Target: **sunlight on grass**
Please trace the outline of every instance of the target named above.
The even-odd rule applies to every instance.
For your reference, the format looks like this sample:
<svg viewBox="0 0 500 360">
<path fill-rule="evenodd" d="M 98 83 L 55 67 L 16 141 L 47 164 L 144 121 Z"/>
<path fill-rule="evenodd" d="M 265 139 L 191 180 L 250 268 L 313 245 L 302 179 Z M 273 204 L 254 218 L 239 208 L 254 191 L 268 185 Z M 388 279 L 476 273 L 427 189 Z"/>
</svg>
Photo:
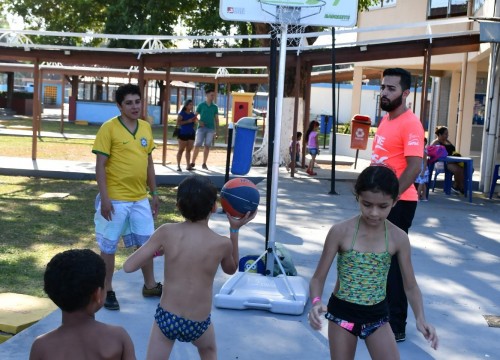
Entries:
<svg viewBox="0 0 500 360">
<path fill-rule="evenodd" d="M 36 259 L 36 265 L 41 268 L 45 269 L 45 267 L 54 255 L 60 252 L 67 250 L 66 246 L 50 244 L 46 243 L 35 243 L 30 246 L 29 249 L 31 252 L 39 254 Z"/>
<path fill-rule="evenodd" d="M 43 275 L 46 265 L 55 254 L 71 248 L 88 248 L 98 253 L 100 252 L 95 241 L 93 216 L 94 216 L 94 202 L 98 189 L 95 181 L 84 181 L 0 176 L 0 222 L 1 226 L 0 253 L 0 292 L 13 292 L 37 296 L 45 296 L 43 289 Z M 159 215 L 155 223 L 156 228 L 166 222 L 176 222 L 183 220 L 176 208 L 176 189 L 172 187 L 158 187 L 161 202 Z M 134 249 L 125 249 L 120 241 L 116 256 L 116 270 L 121 269 L 126 258 L 132 253 Z M 67 192 L 71 195 L 63 198 L 39 198 L 43 193 Z"/>
<path fill-rule="evenodd" d="M 77 139 L 51 138 L 40 138 L 37 143 L 37 158 L 42 159 L 54 159 L 80 161 L 95 161 L 95 155 L 91 152 L 93 143 L 93 140 Z M 32 154 L 32 141 L 31 137 L 15 136 L 2 136 L 0 144 L 0 153 L 2 156 L 31 158 Z"/>
<path fill-rule="evenodd" d="M 39 203 L 41 204 L 36 204 L 33 206 L 38 206 L 38 207 L 40 211 L 59 212 L 61 211 L 61 207 L 56 204 L 48 203 Z"/>
</svg>

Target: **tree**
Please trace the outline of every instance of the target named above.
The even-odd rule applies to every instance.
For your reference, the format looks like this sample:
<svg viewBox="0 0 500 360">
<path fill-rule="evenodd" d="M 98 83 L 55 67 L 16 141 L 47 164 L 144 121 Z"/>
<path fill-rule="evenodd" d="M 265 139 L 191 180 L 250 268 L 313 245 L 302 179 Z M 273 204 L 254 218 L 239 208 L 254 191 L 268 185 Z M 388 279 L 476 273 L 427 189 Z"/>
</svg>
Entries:
<svg viewBox="0 0 500 360">
<path fill-rule="evenodd" d="M 66 1 L 46 0 L 42 2 L 38 0 L 0 0 L 0 8 L 5 12 L 14 14 L 23 18 L 26 28 L 37 30 L 75 32 L 91 32 L 102 33 L 106 17 L 107 0 L 70 0 Z M 47 43 L 59 45 L 80 45 L 82 40 L 71 37 L 40 37 L 32 40 L 41 43 Z M 97 41 L 91 43 L 96 46 Z"/>
<path fill-rule="evenodd" d="M 5 15 L 6 14 L 4 14 L 0 12 L 0 28 L 8 28 L 9 26 L 9 24 Z"/>
<path fill-rule="evenodd" d="M 104 28 L 105 33 L 113 34 L 148 35 L 173 35 L 175 25 L 184 2 L 177 0 L 162 1 L 152 0 L 138 1 L 122 0 L 112 1 L 107 10 L 107 15 Z M 115 40 L 111 40 L 107 46 L 111 47 L 140 48 L 143 44 L 144 40 L 126 40 L 119 39 Z M 163 41 L 164 45 L 167 47 L 171 45 L 170 43 Z"/>
</svg>

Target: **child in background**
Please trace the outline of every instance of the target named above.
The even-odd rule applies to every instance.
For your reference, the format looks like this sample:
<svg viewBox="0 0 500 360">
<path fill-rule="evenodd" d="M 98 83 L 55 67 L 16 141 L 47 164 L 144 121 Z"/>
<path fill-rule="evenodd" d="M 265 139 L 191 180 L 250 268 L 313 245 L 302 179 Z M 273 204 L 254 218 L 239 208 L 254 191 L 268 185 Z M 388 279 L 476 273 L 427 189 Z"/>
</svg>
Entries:
<svg viewBox="0 0 500 360">
<path fill-rule="evenodd" d="M 122 327 L 109 325 L 96 321 L 94 315 L 103 306 L 106 294 L 104 289 L 105 273 L 105 264 L 101 257 L 89 249 L 78 250 L 74 249 L 62 252 L 54 256 L 47 266 L 44 276 L 44 289 L 48 296 L 62 311 L 62 325 L 54 330 L 37 338 L 31 347 L 30 360 L 47 359 L 136 359 L 133 344 L 129 335 Z"/>
<path fill-rule="evenodd" d="M 429 181 L 428 163 L 427 142 L 427 138 L 424 138 L 424 152 L 422 162 L 421 171 L 417 177 L 415 181 L 415 186 L 418 193 L 419 201 L 428 201 L 427 196 L 427 184 Z"/>
<path fill-rule="evenodd" d="M 301 166 L 300 163 L 300 148 L 301 150 L 300 144 L 302 137 L 302 132 L 297 132 L 296 135 L 296 141 L 294 141 L 293 136 L 290 142 L 289 148 L 290 162 L 287 167 L 287 170 L 292 167 L 293 159 L 294 159 L 293 154 L 294 144 L 295 146 L 295 165 L 299 167 Z"/>
<path fill-rule="evenodd" d="M 319 154 L 318 139 L 318 134 L 319 122 L 314 120 L 310 122 L 308 129 L 306 133 L 307 145 L 310 156 L 311 154 L 311 159 L 309 163 L 306 172 L 311 176 L 318 174 L 314 171 L 314 167 L 316 155 Z"/>
<path fill-rule="evenodd" d="M 416 318 L 416 327 L 430 343 L 432 348 L 438 349 L 438 338 L 434 327 L 426 322 L 424 313 L 422 295 L 416 281 L 411 260 L 410 242 L 407 234 L 387 220 L 387 216 L 397 201 L 399 193 L 399 182 L 393 171 L 383 166 L 369 166 L 359 175 L 354 189 L 360 208 L 360 214 L 331 227 L 326 239 L 320 260 L 310 283 L 310 297 L 312 301 L 312 307 L 309 313 L 310 325 L 318 331 L 322 325 L 322 313 L 328 320 L 328 330 L 331 358 L 354 359 L 358 337 L 364 339 L 370 355 L 374 359 L 400 359 L 395 337 L 389 323 L 389 312 L 386 296 L 386 283 L 392 256 L 397 256 L 400 266 L 405 292 Z M 337 270 L 339 282 L 332 293 L 327 306 L 322 303 L 322 295 L 325 281 L 333 261 L 338 254 Z"/>
<path fill-rule="evenodd" d="M 150 336 L 147 354 L 147 359 L 168 359 L 176 340 L 183 342 L 192 342 L 197 348 L 201 359 L 217 359 L 217 354 L 214 327 L 211 321 L 210 313 L 212 306 L 213 284 L 219 263 L 226 274 L 233 274 L 237 271 L 239 262 L 238 239 L 239 228 L 253 219 L 256 213 L 248 213 L 239 220 L 228 215 L 230 238 L 219 235 L 210 229 L 208 222 L 211 214 L 217 211 L 217 190 L 208 178 L 196 175 L 187 177 L 179 185 L 177 195 L 177 207 L 186 221 L 179 223 L 164 224 L 157 229 L 148 241 L 127 259 L 122 268 L 127 272 L 137 271 L 158 250 L 163 249 L 165 262 L 164 273 L 165 285 L 156 313 Z"/>
</svg>

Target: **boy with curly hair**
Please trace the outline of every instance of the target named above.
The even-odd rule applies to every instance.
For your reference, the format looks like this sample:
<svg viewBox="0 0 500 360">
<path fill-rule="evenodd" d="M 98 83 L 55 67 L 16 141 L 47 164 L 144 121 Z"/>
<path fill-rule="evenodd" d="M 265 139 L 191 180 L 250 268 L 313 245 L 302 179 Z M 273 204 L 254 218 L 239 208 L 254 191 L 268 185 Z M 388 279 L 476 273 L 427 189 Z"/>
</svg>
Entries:
<svg viewBox="0 0 500 360">
<path fill-rule="evenodd" d="M 105 271 L 105 265 L 100 256 L 88 249 L 75 249 L 65 251 L 54 256 L 47 266 L 44 276 L 44 289 L 48 296 L 62 310 L 62 324 L 56 329 L 37 338 L 32 345 L 30 355 L 30 360 L 85 359 L 125 359 L 136 360 L 134 346 L 130 337 L 124 328 L 106 324 L 95 320 L 95 313 L 103 306 L 106 296 L 104 287 Z"/>
</svg>

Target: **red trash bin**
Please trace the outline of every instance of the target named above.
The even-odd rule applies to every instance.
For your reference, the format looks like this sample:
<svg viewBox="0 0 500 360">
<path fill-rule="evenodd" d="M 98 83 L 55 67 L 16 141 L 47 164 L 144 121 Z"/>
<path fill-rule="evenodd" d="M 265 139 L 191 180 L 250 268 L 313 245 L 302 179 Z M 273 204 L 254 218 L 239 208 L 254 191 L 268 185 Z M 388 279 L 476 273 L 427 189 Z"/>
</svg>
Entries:
<svg viewBox="0 0 500 360">
<path fill-rule="evenodd" d="M 365 150 L 367 147 L 369 132 L 371 124 L 371 120 L 369 116 L 362 115 L 356 114 L 351 121 L 351 149 L 361 150 Z"/>
</svg>

